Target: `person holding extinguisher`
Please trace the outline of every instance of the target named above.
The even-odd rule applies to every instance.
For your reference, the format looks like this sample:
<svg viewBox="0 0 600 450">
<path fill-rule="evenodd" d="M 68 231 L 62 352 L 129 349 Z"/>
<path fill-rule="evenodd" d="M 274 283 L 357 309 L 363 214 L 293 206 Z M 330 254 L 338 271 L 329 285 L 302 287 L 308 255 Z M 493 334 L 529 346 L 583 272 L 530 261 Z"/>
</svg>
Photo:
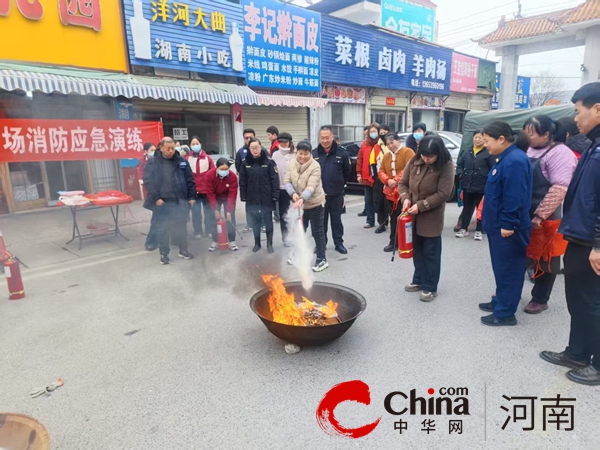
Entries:
<svg viewBox="0 0 600 450">
<path fill-rule="evenodd" d="M 216 167 L 208 171 L 206 175 L 206 194 L 208 203 L 214 217 L 210 225 L 211 230 L 212 242 L 209 248 L 209 252 L 214 252 L 219 248 L 218 239 L 217 222 L 224 218 L 227 223 L 227 232 L 229 244 L 229 250 L 234 251 L 238 251 L 238 247 L 236 244 L 236 223 L 235 214 L 238 184 L 238 178 L 230 169 L 233 162 L 225 158 L 220 158 L 217 162 Z"/>
<path fill-rule="evenodd" d="M 438 135 L 431 134 L 424 137 L 420 143 L 416 154 L 407 165 L 398 184 L 398 189 L 403 207 L 403 212 L 410 214 L 413 220 L 413 247 L 414 255 L 413 260 L 415 269 L 412 282 L 405 287 L 405 291 L 412 292 L 422 291 L 419 299 L 424 302 L 431 302 L 436 298 L 441 270 L 442 234 L 444 222 L 445 205 L 452 192 L 454 181 L 454 166 L 452 158 L 443 141 Z"/>
</svg>

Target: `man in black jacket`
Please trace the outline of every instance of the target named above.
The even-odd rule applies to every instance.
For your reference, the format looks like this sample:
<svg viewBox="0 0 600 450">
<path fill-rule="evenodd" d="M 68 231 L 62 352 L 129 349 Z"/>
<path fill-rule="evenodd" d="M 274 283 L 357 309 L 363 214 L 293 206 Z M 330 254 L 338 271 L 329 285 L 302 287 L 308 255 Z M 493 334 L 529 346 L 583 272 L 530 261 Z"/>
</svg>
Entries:
<svg viewBox="0 0 600 450">
<path fill-rule="evenodd" d="M 317 149 L 313 151 L 313 157 L 320 164 L 321 168 L 322 183 L 326 196 L 324 223 L 325 235 L 327 236 L 329 216 L 331 216 L 331 225 L 333 238 L 335 246 L 335 250 L 342 254 L 347 254 L 347 250 L 343 244 L 343 236 L 344 230 L 341 216 L 344 206 L 344 188 L 347 181 L 349 180 L 351 172 L 351 163 L 348 155 L 344 150 L 340 149 L 334 139 L 334 135 L 331 127 L 327 126 L 321 127 L 319 136 L 320 144 Z"/>
<path fill-rule="evenodd" d="M 193 258 L 192 254 L 188 252 L 187 231 L 187 223 L 190 209 L 196 202 L 196 187 L 191 169 L 188 162 L 175 150 L 175 144 L 172 138 L 166 137 L 161 140 L 159 147 L 160 151 L 155 152 L 154 158 L 149 159 L 143 174 L 143 181 L 147 191 L 144 207 L 153 211 L 156 216 L 156 225 L 160 239 L 160 245 L 161 265 L 169 264 L 170 241 L 180 246 L 179 257 L 188 260 Z"/>
<path fill-rule="evenodd" d="M 545 360 L 554 364 L 571 368 L 566 376 L 572 381 L 586 385 L 600 385 L 600 82 L 594 82 L 581 87 L 572 98 L 577 114 L 575 118 L 579 129 L 591 142 L 590 147 L 583 153 L 568 189 L 563 208 L 563 217 L 559 230 L 568 242 L 565 258 L 565 287 L 568 310 L 571 316 L 569 341 L 566 349 L 562 353 L 544 351 L 539 355 Z"/>
</svg>

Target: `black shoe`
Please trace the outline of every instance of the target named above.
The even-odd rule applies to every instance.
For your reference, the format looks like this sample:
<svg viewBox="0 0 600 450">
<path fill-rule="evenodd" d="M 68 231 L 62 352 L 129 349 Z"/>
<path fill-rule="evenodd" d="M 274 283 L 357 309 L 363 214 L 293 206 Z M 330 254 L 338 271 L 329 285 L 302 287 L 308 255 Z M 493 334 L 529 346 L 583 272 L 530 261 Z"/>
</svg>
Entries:
<svg viewBox="0 0 600 450">
<path fill-rule="evenodd" d="M 394 245 L 392 244 L 390 244 L 385 247 L 384 247 L 383 251 L 389 253 L 389 252 L 393 252 L 394 250 Z"/>
<path fill-rule="evenodd" d="M 375 231 L 376 234 L 380 234 L 386 231 L 386 226 L 384 225 L 380 225 Z"/>
<path fill-rule="evenodd" d="M 147 246 L 146 244 L 145 249 L 147 251 L 153 251 L 157 250 L 158 247 L 154 246 Z"/>
<path fill-rule="evenodd" d="M 168 255 L 166 254 L 161 254 L 160 257 L 160 263 L 163 265 L 168 265 L 170 264 L 170 260 Z"/>
<path fill-rule="evenodd" d="M 553 364 L 566 367 L 573 369 L 581 369 L 586 367 L 589 365 L 589 361 L 584 362 L 576 360 L 570 357 L 565 351 L 561 352 L 542 351 L 539 356 L 546 361 Z"/>
<path fill-rule="evenodd" d="M 342 245 L 340 244 L 335 246 L 335 250 L 341 254 L 345 254 L 344 255 L 348 253 L 347 249 Z"/>
<path fill-rule="evenodd" d="M 576 369 L 569 371 L 566 375 L 570 380 L 577 383 L 591 386 L 600 385 L 600 371 L 591 364 L 584 368 Z"/>
<path fill-rule="evenodd" d="M 178 256 L 186 260 L 189 260 L 194 258 L 194 256 L 190 253 L 188 251 L 180 250 Z"/>
<path fill-rule="evenodd" d="M 485 325 L 497 327 L 502 326 L 512 326 L 517 325 L 517 321 L 514 315 L 506 318 L 502 319 L 497 318 L 494 314 L 490 314 L 492 315 L 482 317 L 481 322 Z"/>
<path fill-rule="evenodd" d="M 365 217 L 367 215 L 365 211 L 362 212 L 357 214 L 359 218 L 360 217 Z"/>
<path fill-rule="evenodd" d="M 267 250 L 269 254 L 273 254 L 275 252 L 273 246 L 271 245 L 267 245 Z"/>
<path fill-rule="evenodd" d="M 485 312 L 493 312 L 494 308 L 494 307 L 491 301 L 487 303 L 480 303 L 479 305 L 479 309 Z"/>
<path fill-rule="evenodd" d="M 260 243 L 258 243 L 253 247 L 252 252 L 255 253 L 261 250 L 261 248 L 262 248 Z"/>
</svg>

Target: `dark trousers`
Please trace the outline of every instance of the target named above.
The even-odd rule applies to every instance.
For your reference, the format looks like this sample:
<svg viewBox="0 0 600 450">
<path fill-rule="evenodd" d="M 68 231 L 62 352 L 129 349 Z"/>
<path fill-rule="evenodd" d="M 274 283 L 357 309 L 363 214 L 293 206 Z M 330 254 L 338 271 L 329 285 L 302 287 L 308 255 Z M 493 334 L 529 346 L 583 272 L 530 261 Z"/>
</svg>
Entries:
<svg viewBox="0 0 600 450">
<path fill-rule="evenodd" d="M 231 213 L 231 223 L 227 221 L 228 242 L 235 242 L 236 238 L 236 234 L 235 225 L 236 227 L 235 211 Z M 217 221 L 214 215 L 214 210 L 211 210 L 210 219 L 210 227 L 206 230 L 210 230 L 213 242 L 217 243 L 218 241 Z M 226 202 L 222 202 L 218 201 L 218 209 L 222 217 L 226 219 Z"/>
<path fill-rule="evenodd" d="M 211 227 L 210 208 L 206 194 L 198 194 L 195 205 L 192 209 L 192 223 L 194 231 L 194 235 L 199 235 L 203 234 L 203 228 L 202 223 L 204 214 L 204 230 L 208 233 Z"/>
<path fill-rule="evenodd" d="M 279 193 L 279 203 L 278 201 L 280 220 L 280 225 L 282 236 L 284 243 L 286 243 L 289 232 L 287 223 L 285 220 L 287 214 L 291 203 L 291 198 L 285 189 L 281 189 Z"/>
<path fill-rule="evenodd" d="M 534 301 L 541 304 L 546 304 L 549 300 L 557 275 L 554 273 L 545 272 L 544 274 L 534 279 L 534 283 L 535 283 L 531 293 L 533 302 Z"/>
<path fill-rule="evenodd" d="M 316 248 L 317 260 L 321 260 L 326 259 L 326 240 L 324 224 L 324 217 L 325 209 L 322 205 L 318 207 L 304 210 L 303 219 L 303 225 L 306 232 L 307 229 L 310 222 L 311 228 L 311 233 L 315 242 Z"/>
<path fill-rule="evenodd" d="M 343 239 L 344 229 L 341 216 L 344 205 L 344 195 L 339 195 L 331 196 L 327 195 L 326 200 L 324 214 L 324 221 L 323 219 L 324 226 L 325 240 L 327 243 L 328 223 L 331 217 L 331 226 L 333 239 L 335 246 L 343 245 Z"/>
<path fill-rule="evenodd" d="M 160 237 L 160 233 L 158 232 L 157 221 L 157 214 L 153 211 L 151 219 L 150 226 L 145 243 L 145 248 L 155 249 L 159 247 Z"/>
<path fill-rule="evenodd" d="M 379 225 L 383 225 L 387 223 L 390 212 L 390 203 L 385 196 L 383 192 L 383 183 L 377 178 L 375 181 L 373 188 L 373 200 L 376 217 Z"/>
<path fill-rule="evenodd" d="M 600 277 L 593 270 L 589 261 L 591 247 L 587 247 L 569 243 L 565 255 L 565 282 L 567 306 L 571 317 L 569 343 L 566 351 L 574 359 L 588 362 L 593 355 L 593 366 L 600 371 Z"/>
<path fill-rule="evenodd" d="M 496 284 L 496 297 L 493 303 L 494 309 L 494 314 L 497 318 L 502 319 L 513 316 L 517 310 L 521 297 L 524 281 L 526 258 L 526 246 L 518 235 L 518 230 L 515 234 L 504 239 L 499 232 L 488 233 L 488 238 L 493 270 Z"/>
<path fill-rule="evenodd" d="M 397 225 L 398 219 L 402 211 L 402 207 L 399 201 L 396 208 L 391 214 L 390 219 L 390 245 L 395 245 L 396 249 L 398 247 L 397 236 L 396 238 L 397 229 Z M 389 206 L 390 209 L 394 207 L 394 202 L 388 200 Z"/>
<path fill-rule="evenodd" d="M 423 291 L 430 292 L 437 292 L 438 285 L 441 271 L 441 261 L 442 243 L 441 236 L 437 237 L 423 237 L 413 232 L 413 261 L 415 269 L 412 284 L 420 285 Z"/>
<path fill-rule="evenodd" d="M 188 247 L 186 226 L 189 214 L 189 204 L 184 200 L 180 200 L 179 203 L 172 201 L 167 201 L 161 206 L 157 206 L 152 214 L 156 216 L 156 222 L 157 232 L 160 237 L 160 241 L 159 246 L 161 254 L 169 254 L 171 244 L 179 246 L 180 251 L 187 251 Z"/>
<path fill-rule="evenodd" d="M 272 211 L 262 211 L 258 209 L 250 208 L 250 210 L 247 206 L 246 211 L 247 221 L 250 228 L 252 228 L 255 241 L 255 243 L 259 243 L 261 238 L 261 226 L 264 226 L 266 230 L 267 236 L 272 235 L 274 229 L 273 224 Z"/>
<path fill-rule="evenodd" d="M 471 193 L 463 191 L 463 210 L 461 214 L 461 228 L 467 230 L 468 230 L 473 214 L 476 210 L 480 203 L 484 195 L 483 193 Z M 476 231 L 482 231 L 481 221 L 477 220 Z"/>
<path fill-rule="evenodd" d="M 365 186 L 364 189 L 364 194 L 365 208 L 367 223 L 374 226 L 375 220 L 375 212 L 373 194 L 373 187 Z M 333 229 L 333 224 L 332 227 Z"/>
</svg>

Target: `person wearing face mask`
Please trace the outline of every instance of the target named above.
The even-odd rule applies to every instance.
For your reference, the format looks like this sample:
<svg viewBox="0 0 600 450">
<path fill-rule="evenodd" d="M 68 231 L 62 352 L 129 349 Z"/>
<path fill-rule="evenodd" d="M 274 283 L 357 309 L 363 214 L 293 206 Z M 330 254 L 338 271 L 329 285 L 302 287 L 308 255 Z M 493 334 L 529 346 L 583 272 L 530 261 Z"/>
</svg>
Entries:
<svg viewBox="0 0 600 450">
<path fill-rule="evenodd" d="M 290 163 L 295 157 L 295 150 L 291 134 L 284 132 L 278 135 L 279 151 L 273 153 L 272 159 L 276 163 L 280 181 L 279 203 L 278 201 L 280 218 L 279 222 L 280 224 L 283 242 L 285 247 L 289 247 L 288 238 L 289 231 L 287 223 L 285 219 L 289 209 L 291 200 L 290 197 L 286 191 L 284 182 Z"/>
<path fill-rule="evenodd" d="M 192 211 L 192 221 L 194 232 L 194 237 L 201 240 L 203 233 L 203 213 L 204 215 L 204 229 L 207 234 L 210 227 L 209 207 L 206 194 L 207 190 L 206 181 L 207 172 L 215 167 L 214 163 L 211 157 L 206 154 L 202 149 L 201 143 L 198 137 L 193 136 L 190 142 L 191 148 L 190 154 L 186 156 L 192 170 L 197 190 L 197 201 Z"/>
<path fill-rule="evenodd" d="M 444 226 L 444 216 L 446 203 L 452 191 L 454 182 L 454 166 L 451 155 L 446 148 L 442 139 L 436 135 L 431 135 L 423 139 L 416 154 L 407 165 L 398 184 L 398 189 L 403 207 L 402 211 L 413 216 L 413 261 L 415 269 L 412 282 L 405 287 L 405 291 L 412 292 L 422 291 L 419 299 L 424 302 L 432 302 L 437 296 L 437 290 L 440 277 L 442 244 L 441 236 Z"/>
<path fill-rule="evenodd" d="M 363 228 L 373 228 L 375 221 L 375 213 L 373 191 L 374 179 L 371 168 L 371 161 L 375 162 L 382 151 L 379 145 L 379 134 L 380 126 L 376 122 L 369 125 L 369 136 L 362 144 L 357 156 L 357 164 L 356 169 L 358 182 L 364 186 L 364 198 L 367 224 Z"/>
<path fill-rule="evenodd" d="M 386 136 L 386 141 L 389 152 L 384 157 L 378 175 L 379 180 L 384 186 L 384 193 L 389 204 L 387 209 L 391 212 L 390 221 L 390 237 L 389 244 L 384 248 L 384 252 L 391 252 L 397 249 L 397 241 L 396 234 L 398 217 L 402 211 L 399 201 L 398 184 L 402 176 L 404 170 L 409 161 L 413 158 L 415 154 L 413 150 L 402 145 L 402 138 L 395 133 L 391 133 Z"/>
<path fill-rule="evenodd" d="M 236 237 L 235 225 L 236 226 L 235 214 L 238 185 L 238 178 L 230 169 L 232 162 L 226 158 L 220 158 L 217 162 L 215 167 L 207 172 L 206 177 L 207 199 L 211 209 L 214 220 L 211 220 L 211 230 L 212 242 L 209 248 L 209 252 L 214 252 L 219 249 L 218 242 L 217 221 L 224 217 L 227 222 L 229 249 L 236 252 L 238 248 L 235 241 Z"/>
<path fill-rule="evenodd" d="M 153 158 L 157 147 L 152 143 L 148 142 L 144 144 L 144 156 L 139 159 L 137 171 L 139 182 L 142 187 L 144 200 L 147 197 L 148 193 L 143 181 L 143 174 L 149 159 Z M 150 226 L 145 243 L 145 249 L 148 251 L 153 251 L 158 248 L 160 236 L 159 236 L 156 224 L 156 214 L 152 214 Z"/>
<path fill-rule="evenodd" d="M 390 151 L 386 145 L 385 139 L 387 135 L 391 133 L 389 125 L 382 124 L 379 133 L 380 138 L 378 144 L 381 150 L 377 156 L 374 151 L 371 153 L 369 162 L 372 177 L 374 181 L 373 186 L 373 200 L 374 210 L 378 225 L 378 226 L 374 233 L 379 234 L 385 232 L 390 213 L 389 206 L 389 202 L 384 193 L 384 185 L 379 178 L 379 174 L 384 156 Z"/>
<path fill-rule="evenodd" d="M 273 225 L 272 214 L 279 199 L 279 189 L 280 183 L 277 166 L 262 150 L 261 142 L 257 139 L 250 139 L 249 146 L 250 151 L 241 167 L 239 182 L 241 201 L 246 203 L 246 215 L 248 223 L 254 234 L 255 245 L 252 251 L 257 252 L 261 250 L 261 226 L 265 226 L 267 238 L 267 247 L 268 253 L 274 253 L 273 242 Z"/>
<path fill-rule="evenodd" d="M 412 134 L 407 137 L 406 142 L 406 146 L 412 149 L 416 152 L 418 151 L 419 145 L 423 138 L 432 133 L 428 133 L 427 130 L 426 123 L 421 122 L 414 125 L 412 129 Z"/>
</svg>

